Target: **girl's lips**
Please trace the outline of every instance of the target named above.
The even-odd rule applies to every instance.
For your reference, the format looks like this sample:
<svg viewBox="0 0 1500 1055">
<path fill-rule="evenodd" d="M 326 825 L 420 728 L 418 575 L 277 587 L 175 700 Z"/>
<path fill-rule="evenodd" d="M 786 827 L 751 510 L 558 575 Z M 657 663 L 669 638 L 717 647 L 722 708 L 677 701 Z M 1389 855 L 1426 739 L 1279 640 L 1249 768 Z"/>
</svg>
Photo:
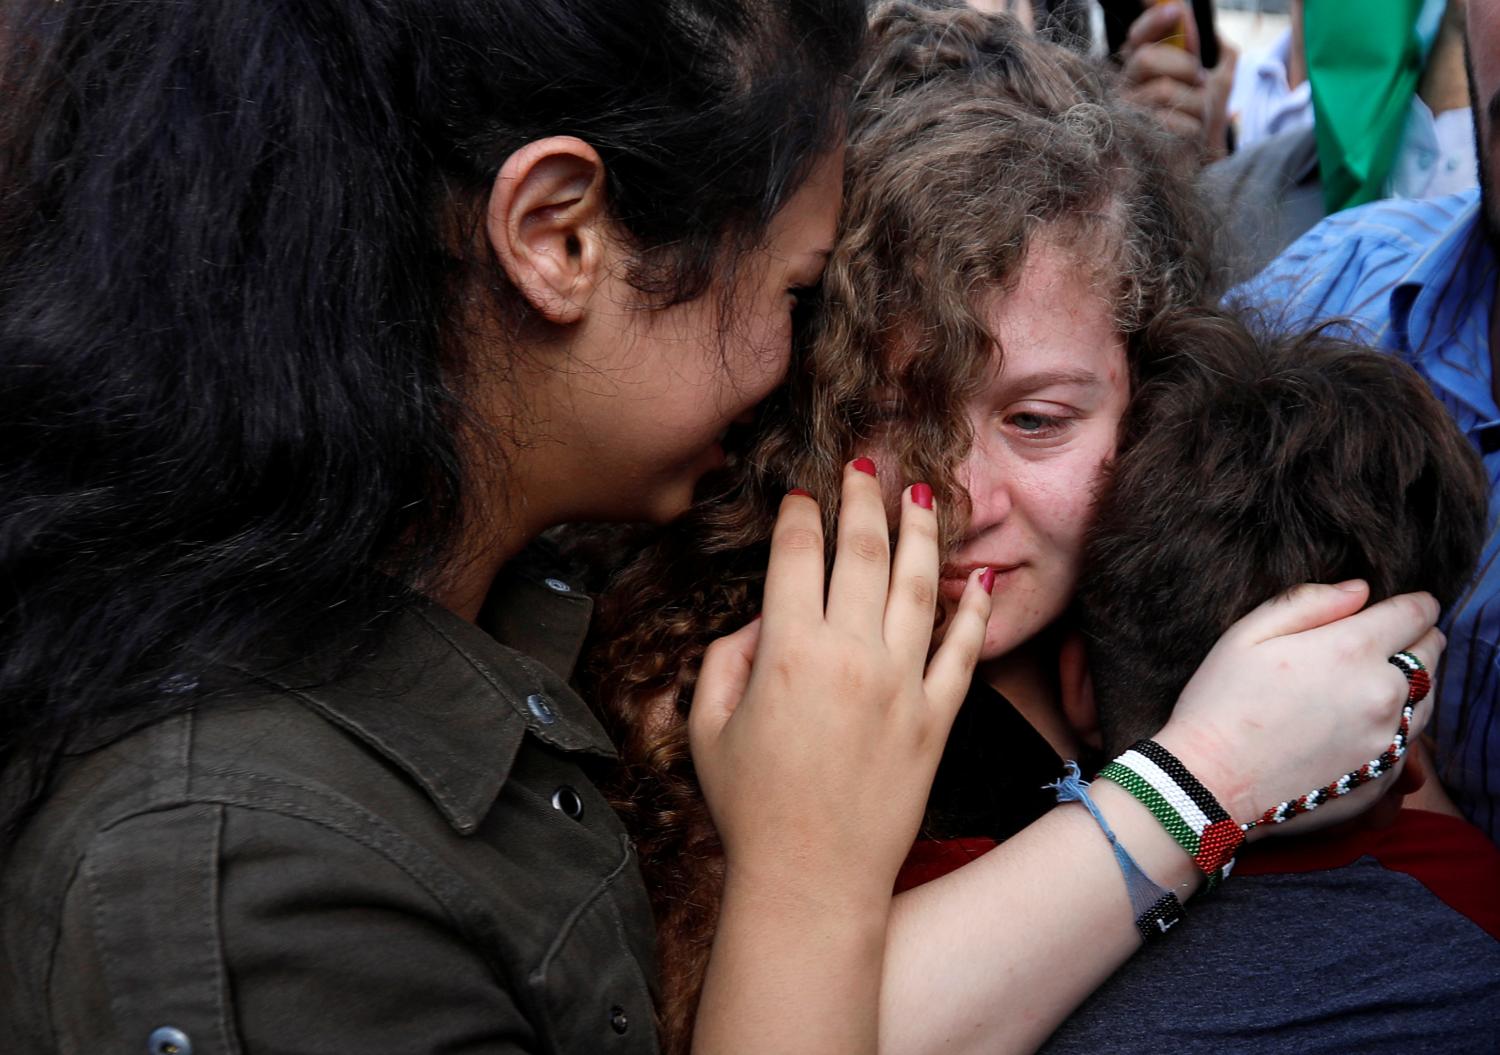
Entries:
<svg viewBox="0 0 1500 1055">
<path fill-rule="evenodd" d="M 990 565 L 982 563 L 967 563 L 959 565 L 946 565 L 940 570 L 939 591 L 948 600 L 956 602 L 962 595 L 969 577 L 976 569 L 988 567 L 994 571 L 995 577 L 993 593 L 1002 587 L 1008 575 L 1023 566 L 1019 564 L 1007 565 Z"/>
</svg>

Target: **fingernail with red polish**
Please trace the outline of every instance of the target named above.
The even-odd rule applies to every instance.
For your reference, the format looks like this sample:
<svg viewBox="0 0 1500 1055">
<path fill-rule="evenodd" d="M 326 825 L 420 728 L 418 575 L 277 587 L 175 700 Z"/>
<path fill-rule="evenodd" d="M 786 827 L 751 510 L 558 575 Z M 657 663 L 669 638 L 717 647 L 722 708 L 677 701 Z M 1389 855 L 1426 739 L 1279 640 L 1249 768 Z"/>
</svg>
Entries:
<svg viewBox="0 0 1500 1055">
<path fill-rule="evenodd" d="M 802 488 L 792 488 L 787 492 L 788 496 L 799 496 L 812 498 L 812 496 L 810 492 Z"/>
<path fill-rule="evenodd" d="M 979 578 L 979 583 L 986 593 L 992 593 L 995 577 L 995 571 L 991 568 L 986 568 L 981 571 Z"/>
<path fill-rule="evenodd" d="M 875 463 L 871 459 L 864 457 L 853 460 L 852 464 L 853 468 L 860 472 L 865 473 L 873 477 L 877 475 L 877 471 Z"/>
<path fill-rule="evenodd" d="M 915 504 L 924 509 L 929 510 L 933 509 L 933 493 L 931 487 L 924 483 L 918 483 L 911 486 L 911 499 Z"/>
</svg>

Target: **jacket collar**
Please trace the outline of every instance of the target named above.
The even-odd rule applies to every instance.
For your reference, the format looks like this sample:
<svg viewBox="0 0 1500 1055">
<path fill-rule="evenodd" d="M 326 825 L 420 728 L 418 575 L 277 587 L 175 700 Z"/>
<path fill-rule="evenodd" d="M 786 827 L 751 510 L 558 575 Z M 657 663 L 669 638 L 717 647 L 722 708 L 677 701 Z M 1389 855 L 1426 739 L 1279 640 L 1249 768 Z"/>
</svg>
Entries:
<svg viewBox="0 0 1500 1055">
<path fill-rule="evenodd" d="M 456 831 L 471 834 L 495 802 L 527 734 L 561 750 L 612 759 L 616 752 L 602 726 L 567 681 L 582 644 L 592 606 L 587 596 L 564 588 L 566 580 L 540 578 L 520 569 L 502 575 L 485 606 L 485 623 L 505 638 L 505 643 L 433 603 L 419 599 L 396 617 L 379 655 L 347 677 L 306 689 L 270 679 L 360 740 L 418 782 Z"/>
</svg>

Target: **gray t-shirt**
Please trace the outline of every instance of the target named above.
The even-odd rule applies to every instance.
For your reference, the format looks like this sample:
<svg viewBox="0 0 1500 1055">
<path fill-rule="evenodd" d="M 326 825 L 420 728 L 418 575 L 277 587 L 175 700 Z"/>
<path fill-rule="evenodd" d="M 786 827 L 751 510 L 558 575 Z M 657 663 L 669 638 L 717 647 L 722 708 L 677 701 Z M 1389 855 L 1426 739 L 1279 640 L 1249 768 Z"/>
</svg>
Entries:
<svg viewBox="0 0 1500 1055">
<path fill-rule="evenodd" d="M 1131 960 L 1056 1032 L 1041 1051 L 1049 1055 L 1093 1053 L 1160 1055 L 1179 1052 L 1232 1053 L 1466 1053 L 1500 1054 L 1500 942 L 1407 874 L 1387 869 L 1372 857 L 1362 857 L 1347 866 L 1293 874 L 1234 876 L 1217 894 L 1190 902 L 1184 922 Z"/>
</svg>

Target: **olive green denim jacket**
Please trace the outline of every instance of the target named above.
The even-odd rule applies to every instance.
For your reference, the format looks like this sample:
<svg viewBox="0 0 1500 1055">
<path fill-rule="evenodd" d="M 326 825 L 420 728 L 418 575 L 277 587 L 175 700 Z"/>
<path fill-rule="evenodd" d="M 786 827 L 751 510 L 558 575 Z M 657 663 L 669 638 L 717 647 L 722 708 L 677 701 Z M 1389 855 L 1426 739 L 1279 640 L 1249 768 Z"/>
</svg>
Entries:
<svg viewBox="0 0 1500 1055">
<path fill-rule="evenodd" d="M 6 1050 L 97 1055 L 227 1055 L 231 1053 L 650 1053 L 658 1050 L 653 1024 L 654 940 L 649 905 L 626 832 L 588 777 L 614 755 L 603 729 L 566 682 L 590 613 L 590 601 L 560 580 L 511 575 L 481 618 L 514 649 L 436 606 L 419 603 L 403 614 L 382 655 L 351 678 L 312 690 L 259 673 L 228 695 L 68 760 L 59 784 L 0 865 L 0 1021 Z"/>
</svg>

